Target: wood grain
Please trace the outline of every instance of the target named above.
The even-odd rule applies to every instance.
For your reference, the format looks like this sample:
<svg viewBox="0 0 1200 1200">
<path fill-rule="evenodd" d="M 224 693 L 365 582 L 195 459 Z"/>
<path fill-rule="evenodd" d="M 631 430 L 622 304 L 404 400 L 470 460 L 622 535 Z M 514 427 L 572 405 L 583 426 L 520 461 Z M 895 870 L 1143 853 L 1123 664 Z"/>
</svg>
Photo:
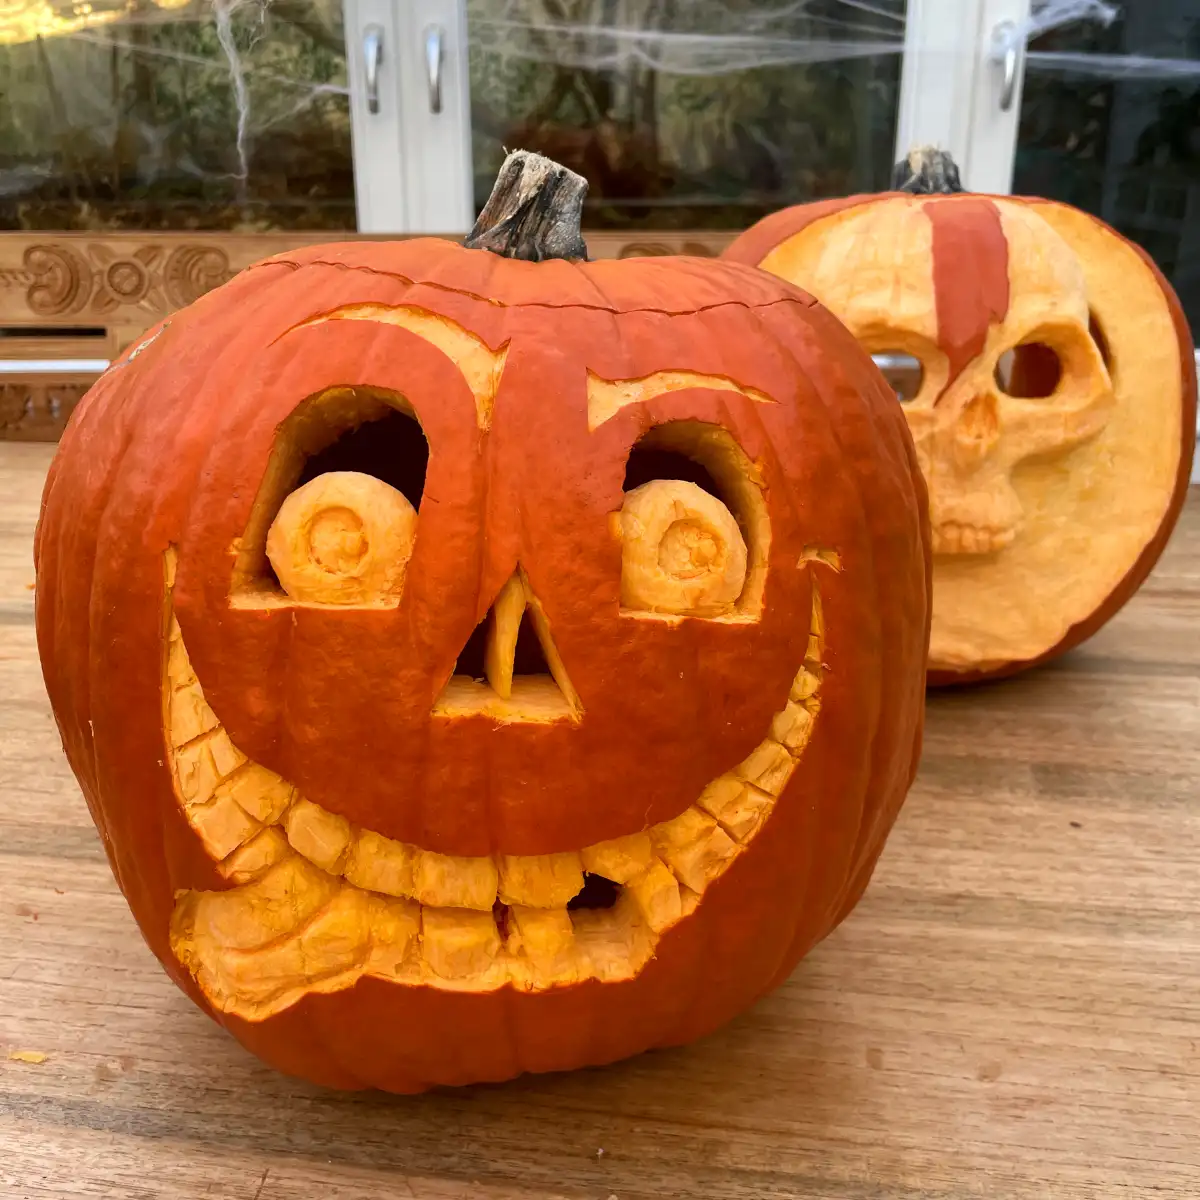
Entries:
<svg viewBox="0 0 1200 1200">
<path fill-rule="evenodd" d="M 599 1070 L 407 1099 L 324 1092 L 277 1076 L 256 1063 L 173 988 L 143 945 L 117 891 L 59 745 L 38 672 L 32 622 L 30 538 L 51 446 L 0 445 L 0 1048 L 0 1196 L 285 1200 L 313 1197 L 646 1197 L 1008 1200 L 1119 1197 L 1197 1200 L 1200 1179 L 1200 496 L 1195 494 L 1166 558 L 1133 604 L 1090 643 L 1057 664 L 1007 683 L 931 698 L 925 764 L 874 882 L 858 911 L 773 995 L 708 1042 Z M 47 1053 L 41 1065 L 9 1060 L 15 1049 Z"/>
</svg>

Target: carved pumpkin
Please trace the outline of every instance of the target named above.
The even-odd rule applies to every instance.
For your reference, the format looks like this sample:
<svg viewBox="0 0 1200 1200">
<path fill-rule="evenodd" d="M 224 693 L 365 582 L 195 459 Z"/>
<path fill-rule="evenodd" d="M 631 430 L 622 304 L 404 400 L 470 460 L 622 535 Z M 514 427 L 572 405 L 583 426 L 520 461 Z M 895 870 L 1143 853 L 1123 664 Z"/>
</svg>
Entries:
<svg viewBox="0 0 1200 1200">
<path fill-rule="evenodd" d="M 903 404 L 930 493 L 935 579 L 930 682 L 947 684 L 1009 673 L 1060 654 L 1092 634 L 1127 601 L 1152 569 L 1175 523 L 1186 493 L 1196 430 L 1196 379 L 1188 326 L 1173 291 L 1147 255 L 1091 215 L 1055 201 L 965 194 L 949 156 L 922 150 L 896 169 L 901 194 L 865 195 L 795 207 L 768 217 L 732 243 L 726 257 L 761 267 L 809 290 L 847 324 L 868 351 L 912 356 L 922 368 Z"/>
<path fill-rule="evenodd" d="M 494 251 L 427 240 L 317 247 L 261 262 L 172 319 L 102 376 L 72 420 L 50 473 L 37 540 L 37 625 L 46 681 L 66 746 L 124 893 L 151 948 L 190 997 L 272 1065 L 328 1085 L 408 1091 L 602 1062 L 707 1033 L 773 986 L 855 905 L 916 769 L 928 635 L 928 531 L 924 491 L 905 425 L 883 380 L 846 330 L 809 298 L 750 268 L 701 260 L 513 261 Z M 472 242 L 532 256 L 584 252 L 576 227 L 583 183 L 520 154 L 509 161 Z"/>
</svg>

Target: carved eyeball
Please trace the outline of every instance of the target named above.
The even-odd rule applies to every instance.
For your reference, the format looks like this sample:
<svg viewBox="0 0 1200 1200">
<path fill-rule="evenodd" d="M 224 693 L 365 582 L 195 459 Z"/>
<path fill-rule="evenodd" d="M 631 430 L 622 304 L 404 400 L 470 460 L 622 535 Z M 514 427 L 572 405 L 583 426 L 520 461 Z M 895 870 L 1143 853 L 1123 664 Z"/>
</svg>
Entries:
<svg viewBox="0 0 1200 1200">
<path fill-rule="evenodd" d="M 624 608 L 649 612 L 712 616 L 730 612 L 743 589 L 747 566 L 746 546 L 734 516 L 722 502 L 695 484 L 679 480 L 655 479 L 627 492 L 621 513 L 622 549 L 621 603 Z"/>
<path fill-rule="evenodd" d="M 415 538 L 416 511 L 402 493 L 375 477 L 355 472 L 331 472 L 319 475 L 287 496 L 267 533 L 266 552 L 284 592 L 293 599 L 313 603 L 348 604 L 385 600 L 399 596 Z"/>
</svg>

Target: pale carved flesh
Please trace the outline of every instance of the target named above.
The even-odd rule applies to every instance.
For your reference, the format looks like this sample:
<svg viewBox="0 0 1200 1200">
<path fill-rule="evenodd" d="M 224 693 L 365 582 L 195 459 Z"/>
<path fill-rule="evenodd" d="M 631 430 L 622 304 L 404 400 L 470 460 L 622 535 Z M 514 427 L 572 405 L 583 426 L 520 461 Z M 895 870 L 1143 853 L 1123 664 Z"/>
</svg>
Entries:
<svg viewBox="0 0 1200 1200">
<path fill-rule="evenodd" d="M 678 818 L 576 851 L 538 856 L 455 857 L 388 839 L 308 800 L 290 783 L 237 750 L 204 697 L 170 604 L 175 555 L 167 556 L 167 649 L 164 668 L 164 723 L 177 802 L 230 887 L 220 892 L 188 891 L 178 897 L 171 928 L 171 946 L 216 1009 L 262 1020 L 311 993 L 341 990 L 364 976 L 453 990 L 542 989 L 591 979 L 628 980 L 645 967 L 663 934 L 694 911 L 704 894 L 760 832 L 797 765 L 819 712 L 824 624 L 816 583 L 806 651 L 790 692 L 752 755 L 715 779 Z M 677 616 L 729 611 L 747 582 L 747 547 L 734 518 L 720 501 L 690 484 L 658 479 L 628 494 L 621 519 L 634 512 L 623 549 L 622 600 Z M 267 537 L 281 561 L 307 563 L 289 585 L 303 603 L 314 585 L 327 603 L 371 603 L 369 594 L 352 601 L 320 575 L 356 570 L 377 544 L 407 562 L 414 537 L 401 508 L 400 530 L 377 529 L 378 543 L 360 540 L 365 522 L 344 519 L 327 541 L 312 537 L 323 493 L 335 507 L 352 510 L 346 480 L 324 494 L 318 476 L 305 503 L 281 510 Z M 517 626 L 535 601 L 519 571 L 494 604 L 486 658 L 487 688 L 498 698 L 497 721 L 556 719 L 513 689 L 512 666 Z M 583 888 L 585 871 L 617 886 L 616 903 L 604 909 L 567 908 Z M 534 612 L 554 681 L 580 713 L 543 614 Z M 840 570 L 837 552 L 813 550 L 797 566 L 819 563 Z"/>
<path fill-rule="evenodd" d="M 762 263 L 763 268 L 800 283 L 834 312 L 872 353 L 901 352 L 921 361 L 921 388 L 903 405 L 929 489 L 934 552 L 943 555 L 991 554 L 1009 547 L 1025 524 L 1025 512 L 1013 481 L 1014 471 L 1028 460 L 1060 455 L 1099 433 L 1108 423 L 1114 404 L 1113 387 L 1099 347 L 1089 331 L 1089 301 L 1083 266 L 1072 248 L 1045 220 L 1023 205 L 995 199 L 1008 252 L 1009 305 L 1006 314 L 989 325 L 983 349 L 953 381 L 947 355 L 939 344 L 938 310 L 933 267 L 933 229 L 924 209 L 926 203 L 905 197 L 856 208 L 820 222 L 775 249 Z M 1062 368 L 1049 395 L 1023 398 L 1006 392 L 1001 382 L 1012 352 L 1034 345 L 1053 351 Z"/>
</svg>

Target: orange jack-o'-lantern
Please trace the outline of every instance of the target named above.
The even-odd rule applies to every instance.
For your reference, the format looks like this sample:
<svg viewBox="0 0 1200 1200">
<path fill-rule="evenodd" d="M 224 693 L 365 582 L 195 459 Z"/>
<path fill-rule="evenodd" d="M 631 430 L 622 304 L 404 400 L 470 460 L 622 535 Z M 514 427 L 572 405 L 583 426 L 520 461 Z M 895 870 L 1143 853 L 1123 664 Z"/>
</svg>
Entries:
<svg viewBox="0 0 1200 1200">
<path fill-rule="evenodd" d="M 930 681 L 943 684 L 1008 673 L 1058 654 L 1094 633 L 1134 592 L 1155 564 L 1184 502 L 1195 438 L 1196 386 L 1192 345 L 1184 316 L 1171 288 L 1148 257 L 1101 221 L 1067 205 L 1042 200 L 966 195 L 948 155 L 920 150 L 898 168 L 898 192 L 797 206 L 766 218 L 730 245 L 728 258 L 761 267 L 809 290 L 846 323 L 867 349 L 920 363 L 903 402 L 930 494 L 935 579 Z"/>
<path fill-rule="evenodd" d="M 329 1084 L 405 1091 L 599 1062 L 703 1035 L 771 987 L 852 908 L 866 883 L 916 767 L 928 636 L 928 530 L 923 487 L 903 418 L 870 360 L 826 311 L 774 278 L 734 264 L 683 260 L 578 261 L 582 181 L 520 154 L 509 162 L 472 241 L 544 262 L 434 240 L 316 247 L 263 262 L 177 315 L 104 374 L 71 421 L 48 481 L 37 543 L 39 644 L 64 743 L 121 885 L 152 949 L 193 999 L 272 1065 Z"/>
</svg>

